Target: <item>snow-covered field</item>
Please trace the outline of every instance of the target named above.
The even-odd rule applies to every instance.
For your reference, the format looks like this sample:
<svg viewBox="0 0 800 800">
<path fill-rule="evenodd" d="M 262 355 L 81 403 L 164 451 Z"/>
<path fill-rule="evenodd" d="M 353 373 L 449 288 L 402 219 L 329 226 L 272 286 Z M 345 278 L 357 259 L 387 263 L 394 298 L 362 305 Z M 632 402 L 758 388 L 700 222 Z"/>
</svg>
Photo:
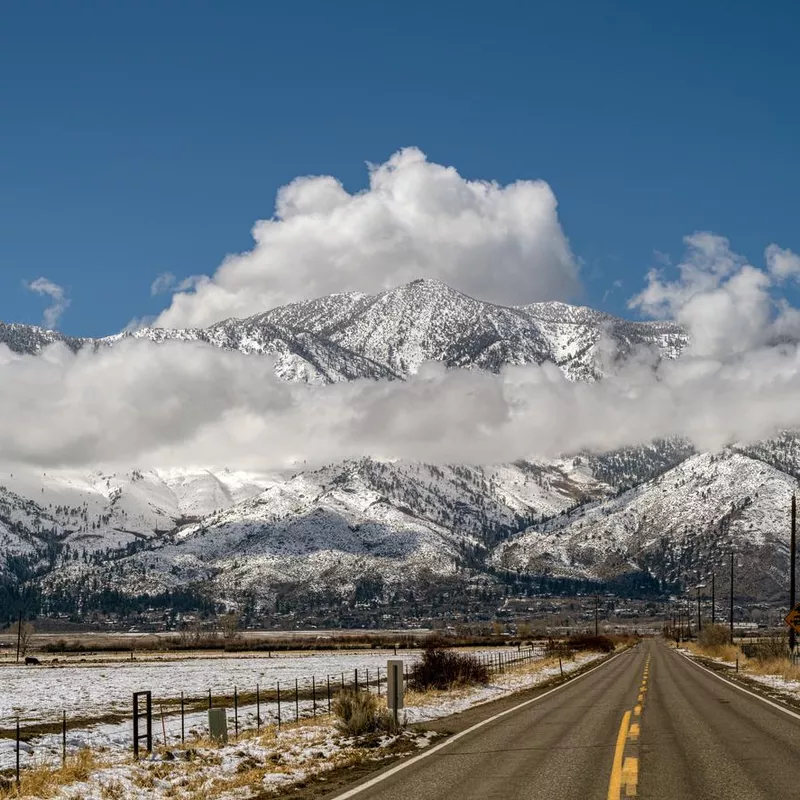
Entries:
<svg viewBox="0 0 800 800">
<path fill-rule="evenodd" d="M 71 752 L 87 746 L 97 753 L 98 763 L 86 780 L 58 790 L 54 797 L 88 800 L 104 800 L 110 796 L 124 800 L 149 800 L 166 796 L 181 798 L 212 796 L 221 800 L 250 797 L 256 791 L 282 787 L 343 764 L 350 758 L 379 759 L 386 756 L 390 747 L 397 753 L 399 746 L 411 751 L 430 743 L 431 734 L 405 731 L 396 736 L 384 736 L 378 746 L 365 749 L 356 741 L 342 736 L 328 718 L 322 718 L 316 724 L 285 728 L 279 733 L 271 726 L 259 736 L 248 736 L 226 746 L 213 746 L 202 742 L 192 746 L 192 758 L 188 762 L 180 757 L 182 751 L 158 752 L 145 761 L 133 763 L 130 758 L 130 724 L 96 726 L 92 729 L 71 732 L 67 748 Z M 496 676 L 488 686 L 408 697 L 409 703 L 404 713 L 409 724 L 443 717 L 541 683 L 558 674 L 559 664 L 538 665 L 529 663 Z M 57 763 L 60 758 L 60 736 L 44 736 L 33 740 L 22 751 L 22 764 Z M 604 656 L 596 653 L 584 653 L 563 664 L 564 672 L 568 673 Z M 187 733 L 205 734 L 206 713 L 187 714 Z M 14 757 L 13 742 L 0 740 L 0 768 L 12 767 Z M 179 742 L 180 719 L 166 720 L 167 743 L 173 748 Z M 255 727 L 254 708 L 241 709 L 240 722 L 243 727 Z M 162 744 L 161 724 L 159 719 L 154 726 L 155 742 Z M 311 704 L 307 702 L 301 706 L 301 716 L 310 715 Z M 274 706 L 262 706 L 262 716 L 274 714 Z M 227 722 L 232 730 L 232 713 L 229 709 Z M 241 783 L 244 775 L 251 781 L 250 785 Z"/>
<path fill-rule="evenodd" d="M 57 665 L 36 667 L 4 666 L 0 668 L 0 728 L 11 728 L 18 717 L 22 725 L 60 720 L 63 710 L 70 717 L 83 719 L 130 712 L 133 692 L 152 691 L 154 703 L 179 697 L 182 691 L 187 698 L 201 699 L 211 690 L 214 695 L 232 695 L 236 686 L 240 692 L 255 692 L 257 683 L 264 690 L 274 689 L 279 680 L 285 689 L 297 679 L 310 683 L 312 676 L 323 683 L 327 676 L 338 677 L 344 672 L 347 681 L 351 681 L 356 668 L 362 681 L 369 669 L 371 681 L 375 679 L 378 668 L 385 674 L 388 652 L 357 651 L 353 652 L 330 652 L 322 654 L 265 657 L 261 656 L 192 659 L 61 666 Z M 410 663 L 419 656 L 415 651 L 403 651 L 401 657 Z"/>
</svg>

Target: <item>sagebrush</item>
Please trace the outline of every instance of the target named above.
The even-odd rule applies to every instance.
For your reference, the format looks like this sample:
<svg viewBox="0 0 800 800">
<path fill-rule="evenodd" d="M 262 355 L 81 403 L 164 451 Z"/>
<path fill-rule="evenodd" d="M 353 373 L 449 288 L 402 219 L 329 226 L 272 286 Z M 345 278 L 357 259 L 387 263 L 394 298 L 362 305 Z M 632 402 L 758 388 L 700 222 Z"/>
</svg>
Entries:
<svg viewBox="0 0 800 800">
<path fill-rule="evenodd" d="M 584 650 L 608 653 L 615 651 L 615 646 L 614 642 L 610 637 L 603 635 L 597 635 L 582 634 L 569 637 L 566 643 L 568 648 L 575 650 Z"/>
<path fill-rule="evenodd" d="M 474 656 L 459 653 L 439 647 L 425 649 L 420 661 L 412 666 L 409 683 L 411 689 L 418 691 L 424 691 L 428 689 L 446 689 L 454 687 L 489 683 L 489 673 L 487 667 L 479 662 Z"/>
<path fill-rule="evenodd" d="M 378 732 L 394 732 L 397 727 L 393 717 L 386 709 L 381 707 L 376 696 L 365 691 L 346 690 L 338 694 L 334 701 L 332 710 L 336 720 L 336 725 L 340 732 L 348 735 L 355 736 Z"/>
</svg>

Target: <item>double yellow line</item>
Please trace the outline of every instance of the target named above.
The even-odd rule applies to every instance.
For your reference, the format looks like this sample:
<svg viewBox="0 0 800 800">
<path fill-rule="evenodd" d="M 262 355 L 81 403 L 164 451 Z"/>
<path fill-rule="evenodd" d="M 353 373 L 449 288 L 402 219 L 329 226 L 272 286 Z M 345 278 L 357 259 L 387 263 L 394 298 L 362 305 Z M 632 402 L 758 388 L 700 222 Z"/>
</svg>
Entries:
<svg viewBox="0 0 800 800">
<path fill-rule="evenodd" d="M 616 800 L 637 795 L 639 766 L 639 759 L 638 755 L 641 717 L 646 697 L 649 672 L 650 655 L 647 656 L 636 704 L 633 709 L 624 713 L 618 733 L 608 792 L 607 796 L 608 800 Z"/>
</svg>

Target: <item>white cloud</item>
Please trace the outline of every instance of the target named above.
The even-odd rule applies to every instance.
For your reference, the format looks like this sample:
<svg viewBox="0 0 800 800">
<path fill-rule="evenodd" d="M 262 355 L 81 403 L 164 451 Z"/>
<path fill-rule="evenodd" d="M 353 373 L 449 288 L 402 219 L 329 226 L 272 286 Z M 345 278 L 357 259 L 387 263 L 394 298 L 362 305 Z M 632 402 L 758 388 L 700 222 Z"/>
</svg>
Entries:
<svg viewBox="0 0 800 800">
<path fill-rule="evenodd" d="M 606 449 L 672 435 L 688 436 L 703 448 L 716 448 L 733 440 L 760 438 L 783 428 L 800 426 L 800 355 L 796 347 L 762 347 L 727 361 L 699 356 L 655 365 L 651 358 L 634 359 L 617 374 L 596 384 L 569 382 L 553 365 L 509 367 L 500 376 L 427 364 L 407 382 L 358 381 L 321 387 L 284 383 L 275 378 L 269 357 L 233 353 L 197 343 L 157 343 L 128 339 L 111 348 L 74 354 L 60 344 L 50 347 L 43 356 L 16 356 L 0 347 L 0 449 L 6 461 L 48 466 L 83 466 L 105 464 L 184 465 L 188 463 L 274 469 L 302 459 L 312 465 L 368 454 L 379 457 L 474 463 L 501 462 L 532 455 L 551 456 L 584 448 Z"/>
<path fill-rule="evenodd" d="M 191 286 L 178 287 L 169 307 L 156 321 L 162 327 L 203 327 L 225 318 L 249 316 L 285 303 L 352 289 L 373 293 L 422 277 L 435 278 L 482 299 L 515 304 L 574 296 L 580 287 L 577 266 L 559 223 L 555 195 L 544 181 L 520 181 L 506 186 L 462 178 L 455 169 L 428 162 L 420 150 L 411 147 L 395 153 L 384 165 L 369 165 L 369 189 L 353 195 L 331 176 L 302 177 L 279 189 L 273 219 L 258 221 L 252 230 L 256 245 L 251 251 L 228 257 L 211 278 L 194 276 Z M 163 276 L 155 282 L 164 289 Z"/>
<path fill-rule="evenodd" d="M 770 273 L 777 279 L 781 281 L 790 278 L 796 278 L 800 277 L 800 256 L 787 249 L 783 249 L 773 243 L 767 247 L 765 255 L 768 268 Z"/>
<path fill-rule="evenodd" d="M 771 245 L 765 251 L 766 270 L 755 268 L 741 256 L 733 252 L 727 239 L 710 233 L 697 233 L 685 238 L 687 254 L 678 266 L 679 279 L 671 282 L 665 280 L 659 270 L 649 272 L 647 288 L 629 301 L 629 307 L 636 308 L 653 317 L 673 319 L 686 327 L 691 339 L 690 351 L 694 356 L 720 358 L 745 353 L 774 340 L 794 327 L 794 315 L 788 306 L 774 303 L 771 291 L 778 282 L 800 270 L 800 258 L 790 251 Z"/>
<path fill-rule="evenodd" d="M 48 329 L 55 329 L 63 313 L 70 306 L 70 301 L 66 296 L 64 288 L 43 277 L 39 277 L 33 281 L 25 283 L 25 287 L 37 294 L 51 298 L 51 303 L 44 311 L 42 326 Z"/>
</svg>

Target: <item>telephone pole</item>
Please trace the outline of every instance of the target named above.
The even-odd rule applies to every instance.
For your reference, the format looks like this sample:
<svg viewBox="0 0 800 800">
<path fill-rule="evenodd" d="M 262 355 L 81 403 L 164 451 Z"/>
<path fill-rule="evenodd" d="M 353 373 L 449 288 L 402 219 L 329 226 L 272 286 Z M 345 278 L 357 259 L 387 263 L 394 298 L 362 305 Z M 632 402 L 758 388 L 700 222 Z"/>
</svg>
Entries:
<svg viewBox="0 0 800 800">
<path fill-rule="evenodd" d="M 596 594 L 595 599 L 595 606 L 594 610 L 595 614 L 594 613 L 595 619 L 595 636 L 599 636 L 599 620 L 598 616 L 599 612 L 599 598 Z"/>
<path fill-rule="evenodd" d="M 796 560 L 795 556 L 796 552 L 796 495 L 793 493 L 791 504 L 791 524 L 790 547 L 790 611 L 795 607 L 796 601 Z M 794 628 L 790 628 L 789 635 L 789 643 L 790 651 L 794 653 L 796 642 L 796 634 Z"/>
<path fill-rule="evenodd" d="M 711 601 L 711 625 L 713 626 L 715 623 L 715 574 L 712 570 L 711 581 L 712 590 Z"/>
<path fill-rule="evenodd" d="M 702 629 L 701 610 L 700 587 L 698 586 L 696 590 L 697 600 L 697 623 L 698 637 Z"/>
<path fill-rule="evenodd" d="M 730 558 L 730 606 L 729 617 L 730 635 L 731 643 L 733 643 L 734 631 L 733 615 L 734 613 L 734 553 L 731 549 Z"/>
</svg>

